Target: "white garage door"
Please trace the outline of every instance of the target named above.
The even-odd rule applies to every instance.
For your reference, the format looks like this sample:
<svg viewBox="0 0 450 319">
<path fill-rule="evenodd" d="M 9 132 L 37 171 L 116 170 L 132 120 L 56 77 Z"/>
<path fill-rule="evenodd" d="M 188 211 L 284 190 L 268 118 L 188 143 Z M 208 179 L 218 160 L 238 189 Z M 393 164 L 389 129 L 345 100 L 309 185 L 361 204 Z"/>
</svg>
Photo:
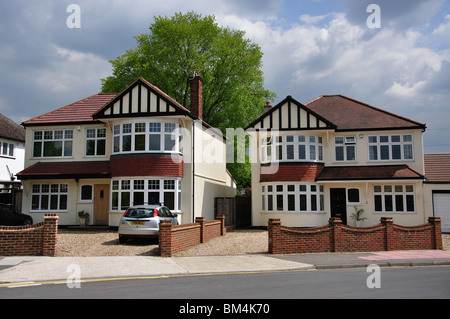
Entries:
<svg viewBox="0 0 450 319">
<path fill-rule="evenodd" d="M 433 194 L 434 210 L 434 216 L 436 217 L 440 217 L 441 219 L 441 224 L 442 232 L 449 233 L 450 233 L 450 194 Z"/>
</svg>

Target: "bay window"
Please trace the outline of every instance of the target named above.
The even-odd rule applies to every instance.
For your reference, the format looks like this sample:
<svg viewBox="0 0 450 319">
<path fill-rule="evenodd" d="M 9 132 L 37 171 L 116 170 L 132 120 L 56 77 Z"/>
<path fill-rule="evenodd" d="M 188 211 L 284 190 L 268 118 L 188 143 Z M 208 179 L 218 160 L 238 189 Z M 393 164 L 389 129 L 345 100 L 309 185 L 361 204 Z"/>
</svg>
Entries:
<svg viewBox="0 0 450 319">
<path fill-rule="evenodd" d="M 113 134 L 113 153 L 142 152 L 179 152 L 180 146 L 180 134 L 178 134 L 179 123 L 151 121 L 138 121 L 140 122 L 129 123 L 125 123 L 114 125 Z"/>
<path fill-rule="evenodd" d="M 264 163 L 275 161 L 290 161 L 294 162 L 299 161 L 323 162 L 323 155 L 322 136 L 305 135 L 296 135 L 276 135 L 262 138 L 261 143 L 261 161 Z"/>
<path fill-rule="evenodd" d="M 128 207 L 138 205 L 157 205 L 162 204 L 171 210 L 178 211 L 181 209 L 181 180 L 177 179 L 127 179 L 123 180 L 113 180 L 111 188 L 111 207 L 113 211 L 125 211 Z"/>
</svg>

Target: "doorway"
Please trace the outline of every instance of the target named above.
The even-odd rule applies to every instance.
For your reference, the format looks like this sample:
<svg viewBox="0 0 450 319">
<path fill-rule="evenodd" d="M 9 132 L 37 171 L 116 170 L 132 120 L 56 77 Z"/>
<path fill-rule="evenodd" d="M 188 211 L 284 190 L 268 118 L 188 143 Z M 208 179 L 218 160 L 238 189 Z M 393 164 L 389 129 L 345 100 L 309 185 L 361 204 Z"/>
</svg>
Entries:
<svg viewBox="0 0 450 319">
<path fill-rule="evenodd" d="M 93 221 L 94 225 L 108 225 L 109 221 L 109 194 L 110 184 L 95 184 L 94 187 L 94 217 Z"/>
<path fill-rule="evenodd" d="M 343 224 L 347 226 L 347 211 L 346 188 L 331 188 L 330 191 L 330 199 L 331 217 L 337 217 L 341 219 Z"/>
</svg>

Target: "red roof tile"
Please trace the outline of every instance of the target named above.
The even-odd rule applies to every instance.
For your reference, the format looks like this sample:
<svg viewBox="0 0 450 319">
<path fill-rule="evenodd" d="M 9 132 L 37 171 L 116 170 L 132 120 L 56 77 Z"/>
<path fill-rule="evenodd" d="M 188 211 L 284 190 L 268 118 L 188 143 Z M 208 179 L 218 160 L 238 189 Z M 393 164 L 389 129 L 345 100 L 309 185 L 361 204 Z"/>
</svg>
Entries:
<svg viewBox="0 0 450 319">
<path fill-rule="evenodd" d="M 429 182 L 450 182 L 450 154 L 424 154 L 425 175 Z"/>
<path fill-rule="evenodd" d="M 87 178 L 110 177 L 109 161 L 86 161 L 82 162 L 39 162 L 25 169 L 17 174 L 18 178 L 22 180 L 44 178 L 48 179 L 71 178 Z"/>
<path fill-rule="evenodd" d="M 319 114 L 337 126 L 337 130 L 362 130 L 411 128 L 424 129 L 426 125 L 412 120 L 386 111 L 361 102 L 342 95 L 325 95 L 304 104 L 310 109 Z"/>
<path fill-rule="evenodd" d="M 79 122 L 87 122 L 94 121 L 92 115 L 104 106 L 108 102 L 115 97 L 118 93 L 99 93 L 47 113 L 23 122 L 24 126 L 44 124 L 68 123 Z"/>
<path fill-rule="evenodd" d="M 425 177 L 406 165 L 382 165 L 380 166 L 349 166 L 329 167 L 325 167 L 320 175 L 315 179 L 318 181 L 349 180 L 379 180 L 412 179 L 422 179 Z"/>
</svg>

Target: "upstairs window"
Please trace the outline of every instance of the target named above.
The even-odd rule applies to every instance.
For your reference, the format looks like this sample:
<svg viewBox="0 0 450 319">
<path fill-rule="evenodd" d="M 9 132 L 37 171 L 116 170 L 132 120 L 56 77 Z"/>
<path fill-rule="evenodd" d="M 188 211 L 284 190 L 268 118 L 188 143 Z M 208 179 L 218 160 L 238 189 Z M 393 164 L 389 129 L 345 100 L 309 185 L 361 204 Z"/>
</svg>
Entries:
<svg viewBox="0 0 450 319">
<path fill-rule="evenodd" d="M 179 152 L 180 146 L 180 135 L 177 130 L 179 127 L 178 123 L 150 121 L 141 121 L 143 122 L 126 123 L 115 125 L 113 131 L 113 153 L 142 152 Z"/>
<path fill-rule="evenodd" d="M 348 136 L 344 137 L 335 137 L 335 160 L 338 161 L 355 161 L 356 159 L 356 138 L 353 136 Z"/>
<path fill-rule="evenodd" d="M 305 135 L 277 135 L 275 136 L 264 137 L 261 141 L 261 162 L 266 163 L 278 161 L 295 162 L 302 161 L 323 162 L 323 155 L 322 136 Z"/>
<path fill-rule="evenodd" d="M 14 157 L 14 144 L 9 143 L 5 142 L 0 142 L 0 156 L 9 157 Z"/>
<path fill-rule="evenodd" d="M 34 131 L 33 140 L 33 157 L 72 157 L 73 141 L 73 130 L 49 130 L 47 131 Z"/>
<path fill-rule="evenodd" d="M 97 129 L 87 129 L 86 132 L 86 156 L 104 156 L 106 153 L 106 129 L 104 128 L 101 128 Z"/>
<path fill-rule="evenodd" d="M 369 150 L 369 160 L 374 161 L 384 161 L 407 160 L 413 160 L 413 140 L 412 135 L 383 135 L 379 136 L 368 136 Z"/>
</svg>

